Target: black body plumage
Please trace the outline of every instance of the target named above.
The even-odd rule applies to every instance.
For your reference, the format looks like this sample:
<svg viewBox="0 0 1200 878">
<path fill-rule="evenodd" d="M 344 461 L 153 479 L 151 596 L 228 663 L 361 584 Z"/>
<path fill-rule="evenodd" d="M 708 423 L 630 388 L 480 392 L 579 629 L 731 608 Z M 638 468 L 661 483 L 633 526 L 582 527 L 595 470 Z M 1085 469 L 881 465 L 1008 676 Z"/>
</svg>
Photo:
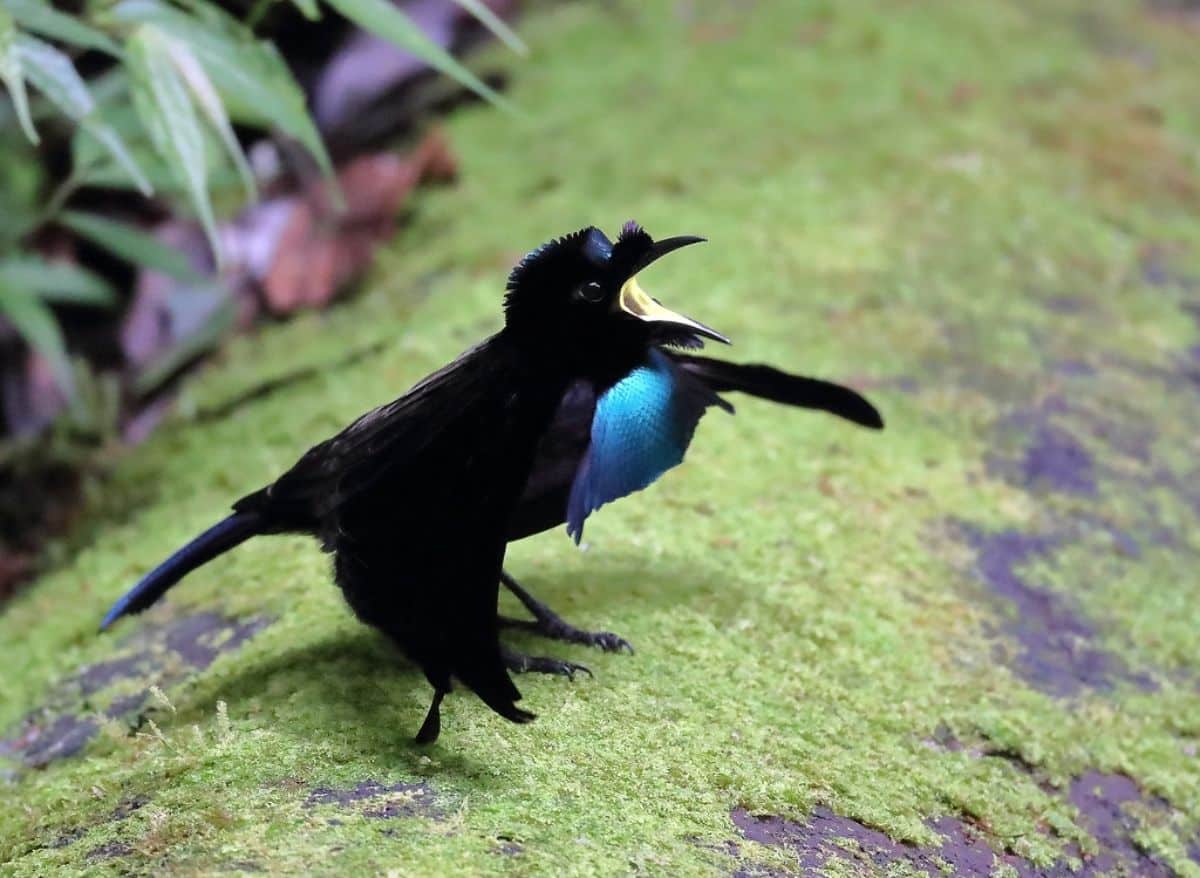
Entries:
<svg viewBox="0 0 1200 878">
<path fill-rule="evenodd" d="M 629 224 L 614 244 L 592 227 L 547 244 L 527 256 L 509 277 L 504 328 L 394 401 L 365 414 L 334 437 L 313 447 L 276 481 L 234 503 L 233 513 L 154 569 L 113 607 L 101 626 L 151 605 L 188 572 L 252 536 L 275 533 L 309 533 L 334 557 L 335 579 L 357 617 L 384 632 L 421 668 L 436 694 L 419 740 L 436 738 L 441 698 L 459 679 L 500 715 L 520 723 L 534 718 L 515 704 L 521 696 L 507 673 L 508 661 L 499 641 L 498 590 L 507 542 L 562 523 L 572 485 L 587 455 L 598 400 L 664 347 L 700 347 L 700 336 L 725 339 L 706 327 L 665 309 L 638 288 L 633 275 L 659 256 L 700 239 L 680 238 L 655 242 L 639 228 Z M 717 391 L 743 390 L 788 404 L 826 409 L 869 426 L 882 426 L 874 409 L 853 391 L 759 366 L 739 366 L 668 351 L 676 383 L 693 382 L 707 404 L 721 404 Z"/>
</svg>

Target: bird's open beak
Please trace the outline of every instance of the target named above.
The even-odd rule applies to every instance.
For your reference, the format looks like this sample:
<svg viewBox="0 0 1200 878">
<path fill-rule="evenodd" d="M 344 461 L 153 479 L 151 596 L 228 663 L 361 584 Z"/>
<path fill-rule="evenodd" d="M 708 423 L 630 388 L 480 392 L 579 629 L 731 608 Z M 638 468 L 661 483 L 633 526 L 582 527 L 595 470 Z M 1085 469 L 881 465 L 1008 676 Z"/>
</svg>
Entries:
<svg viewBox="0 0 1200 878">
<path fill-rule="evenodd" d="M 653 243 L 651 247 L 631 270 L 632 275 L 671 252 L 686 246 L 706 242 L 705 238 L 697 236 L 674 236 L 676 237 L 665 238 Z"/>
<path fill-rule="evenodd" d="M 731 343 L 727 337 L 696 321 L 668 309 L 646 293 L 637 282 L 636 276 L 632 276 L 622 285 L 617 301 L 619 308 L 626 313 L 640 320 L 651 323 L 665 323 L 684 328 L 696 334 L 727 344 Z"/>
</svg>

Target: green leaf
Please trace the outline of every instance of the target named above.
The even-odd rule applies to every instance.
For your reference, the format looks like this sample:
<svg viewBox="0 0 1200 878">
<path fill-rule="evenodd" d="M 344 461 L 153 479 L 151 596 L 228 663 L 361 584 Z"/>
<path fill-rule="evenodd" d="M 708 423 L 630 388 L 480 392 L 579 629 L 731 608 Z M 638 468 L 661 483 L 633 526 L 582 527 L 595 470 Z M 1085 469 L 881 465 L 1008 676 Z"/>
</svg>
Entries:
<svg viewBox="0 0 1200 878">
<path fill-rule="evenodd" d="M 239 123 L 256 126 L 273 126 L 296 140 L 312 155 L 326 175 L 332 176 L 332 165 L 320 135 L 308 111 L 305 97 L 286 64 L 271 44 L 256 39 L 253 33 L 239 22 L 212 4 L 200 2 L 190 4 L 191 15 L 156 0 L 121 0 L 104 13 L 115 22 L 131 25 L 152 24 L 188 47 L 203 67 L 222 99 L 228 116 Z"/>
<path fill-rule="evenodd" d="M 16 39 L 15 49 L 30 80 L 42 94 L 71 119 L 82 122 L 95 107 L 95 103 L 84 81 L 77 72 L 68 56 L 53 46 L 29 35 L 21 34 Z"/>
<path fill-rule="evenodd" d="M 4 84 L 12 98 L 13 106 L 26 137 L 35 145 L 39 144 L 40 140 L 30 114 L 25 83 L 19 56 L 16 50 L 17 31 L 12 17 L 4 6 L 0 6 L 0 79 Z"/>
<path fill-rule="evenodd" d="M 4 0 L 4 4 L 18 23 L 25 29 L 59 41 L 84 48 L 97 50 L 119 58 L 122 54 L 119 46 L 104 33 L 83 22 L 79 16 L 66 14 L 56 9 L 44 0 Z"/>
<path fill-rule="evenodd" d="M 223 144 L 242 180 L 249 200 L 257 200 L 257 189 L 252 171 L 233 130 L 221 99 L 204 69 L 186 45 L 165 36 L 174 66 L 188 86 L 196 103 L 207 117 Z"/>
<path fill-rule="evenodd" d="M 171 41 L 154 25 L 141 25 L 127 42 L 127 66 L 130 72 L 134 103 L 157 149 L 187 191 L 219 264 L 223 259 L 208 189 L 208 166 L 203 132 L 186 85 L 171 60 Z"/>
<path fill-rule="evenodd" d="M 197 281 L 200 277 L 191 267 L 183 254 L 134 226 L 97 215 L 73 211 L 65 211 L 57 217 L 59 223 L 117 256 L 131 263 L 166 274 L 181 281 Z"/>
<path fill-rule="evenodd" d="M 481 0 L 454 0 L 457 4 L 475 16 L 490 32 L 514 51 L 522 55 L 528 55 L 528 48 L 517 34 Z"/>
<path fill-rule="evenodd" d="M 0 252 L 11 252 L 18 247 L 20 239 L 36 226 L 41 215 L 46 189 L 46 168 L 38 158 L 35 151 L 22 134 L 17 134 L 15 120 L 10 122 L 4 137 L 0 137 L 0 195 Z"/>
<path fill-rule="evenodd" d="M 30 290 L 0 281 L 0 314 L 9 321 L 28 345 L 48 361 L 61 388 L 70 396 L 73 387 L 72 372 L 62 333 L 49 307 Z"/>
<path fill-rule="evenodd" d="M 18 35 L 16 42 L 16 49 L 23 69 L 34 86 L 67 116 L 76 121 L 107 149 L 144 194 L 148 196 L 154 192 L 152 187 L 126 147 L 122 138 L 94 113 L 96 104 L 86 84 L 76 71 L 70 59 L 55 47 L 28 35 Z"/>
<path fill-rule="evenodd" d="M 82 131 L 96 139 L 112 155 L 116 162 L 125 172 L 143 196 L 150 197 L 154 192 L 154 188 L 145 174 L 123 141 L 111 127 L 101 124 L 83 124 Z"/>
<path fill-rule="evenodd" d="M 33 255 L 0 260 L 0 285 L 30 291 L 44 301 L 80 305 L 110 306 L 116 303 L 116 296 L 111 286 L 102 278 L 78 266 L 66 263 L 48 262 Z"/>
<path fill-rule="evenodd" d="M 97 99 L 98 106 L 93 112 L 92 118 L 114 130 L 120 137 L 132 160 L 142 171 L 156 194 L 170 195 L 182 192 L 177 180 L 156 150 L 130 96 L 127 72 L 122 65 L 113 69 L 120 73 L 120 92 L 101 101 L 105 85 L 105 78 L 101 76 L 100 87 L 93 81 L 89 81 L 89 88 Z M 109 150 L 89 132 L 81 127 L 76 130 L 72 139 L 72 172 L 83 185 L 113 188 L 128 188 L 133 184 L 123 166 L 116 162 Z"/>
<path fill-rule="evenodd" d="M 419 58 L 433 68 L 447 75 L 495 105 L 511 110 L 512 106 L 508 101 L 483 82 L 449 53 L 428 39 L 416 24 L 388 0 L 325 0 L 329 5 L 362 28 L 390 41 Z"/>
</svg>

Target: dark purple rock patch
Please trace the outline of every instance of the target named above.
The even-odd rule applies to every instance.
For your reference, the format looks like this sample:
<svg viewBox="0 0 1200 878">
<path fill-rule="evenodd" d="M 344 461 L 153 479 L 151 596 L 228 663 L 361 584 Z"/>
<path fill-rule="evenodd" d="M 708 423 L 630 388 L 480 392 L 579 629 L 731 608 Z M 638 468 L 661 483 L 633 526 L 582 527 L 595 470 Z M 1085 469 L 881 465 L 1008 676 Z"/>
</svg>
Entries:
<svg viewBox="0 0 1200 878">
<path fill-rule="evenodd" d="M 989 878 L 1001 865 L 1008 864 L 1020 875 L 1036 874 L 1029 863 L 1013 855 L 997 854 L 977 832 L 956 818 L 944 817 L 930 822 L 930 826 L 942 835 L 943 841 L 935 847 L 920 847 L 895 841 L 884 833 L 822 807 L 814 808 L 806 823 L 799 823 L 772 816 L 752 815 L 740 807 L 731 813 L 731 818 L 746 840 L 763 845 L 786 847 L 794 853 L 798 870 L 794 874 L 807 875 L 816 874 L 833 860 L 844 860 L 873 867 L 880 875 L 901 866 L 933 878 L 952 875 L 968 878 Z M 742 875 L 759 875 L 772 873 L 741 871 Z"/>
<path fill-rule="evenodd" d="M 142 650 L 130 655 L 102 662 L 84 668 L 75 678 L 81 693 L 87 697 L 123 680 L 142 676 L 147 672 L 151 657 L 148 650 Z"/>
<path fill-rule="evenodd" d="M 443 819 L 445 815 L 428 784 L 421 782 L 386 785 L 374 780 L 365 780 L 350 788 L 318 787 L 312 790 L 304 805 L 309 808 L 330 805 L 357 811 L 366 817 L 376 819 L 423 817 L 434 819 Z"/>
<path fill-rule="evenodd" d="M 1076 359 L 1065 359 L 1054 364 L 1054 370 L 1059 374 L 1068 377 L 1093 377 L 1096 373 L 1096 369 L 1084 360 Z"/>
<path fill-rule="evenodd" d="M 68 846 L 78 840 L 85 835 L 87 830 L 82 828 L 76 828 L 63 833 L 54 840 L 50 845 L 51 848 L 59 848 Z"/>
<path fill-rule="evenodd" d="M 114 822 L 118 822 L 125 819 L 148 803 L 149 799 L 142 796 L 136 796 L 129 799 L 123 800 L 114 810 L 110 816 L 110 821 Z"/>
<path fill-rule="evenodd" d="M 1157 287 L 1177 287 L 1185 290 L 1200 289 L 1200 277 L 1191 276 L 1178 271 L 1172 264 L 1171 255 L 1165 247 L 1150 245 L 1143 249 L 1141 261 L 1141 277 L 1147 284 Z M 1157 0 L 1160 4 L 1165 5 L 1169 2 L 1178 2 L 1178 0 Z"/>
<path fill-rule="evenodd" d="M 1016 373 L 1007 373 L 1008 385 L 1001 391 L 987 393 L 1004 413 L 994 426 L 994 450 L 986 456 L 987 473 L 1029 493 L 1040 506 L 1039 524 L 1033 533 L 989 532 L 967 523 L 968 540 L 977 552 L 976 575 L 1015 611 L 1016 619 L 998 623 L 997 628 L 1017 641 L 1018 651 L 1010 659 L 1019 673 L 1039 689 L 1057 695 L 1072 695 L 1083 690 L 1104 691 L 1123 680 L 1151 690 L 1155 685 L 1150 675 L 1129 671 L 1117 655 L 1094 647 L 1098 631 L 1110 632 L 1119 622 L 1087 613 L 1088 590 L 1095 584 L 1063 574 L 1074 595 L 1048 589 L 1018 571 L 1021 565 L 1036 558 L 1050 558 L 1063 547 L 1097 546 L 1096 537 L 1106 533 L 1114 554 L 1135 562 L 1153 548 L 1194 555 L 1180 531 L 1178 503 L 1200 518 L 1200 470 L 1186 471 L 1171 462 L 1170 448 L 1159 444 L 1199 431 L 1200 345 L 1137 359 L 1099 347 L 1088 352 L 1086 365 L 1074 350 L 1063 350 L 1048 336 L 1045 377 L 1026 378 L 1026 388 L 1018 393 Z M 1141 268 L 1155 284 L 1188 289 L 1192 279 L 1170 272 L 1166 253 L 1150 249 Z M 1149 384 L 1148 398 L 1161 401 L 1164 388 L 1179 425 L 1169 431 L 1154 421 L 1138 389 Z"/>
<path fill-rule="evenodd" d="M 1093 459 L 1081 443 L 1065 430 L 1048 425 L 1040 425 L 1027 449 L 1022 463 L 1022 476 L 1026 485 L 1069 493 L 1092 495 L 1096 493 L 1096 484 Z"/>
<path fill-rule="evenodd" d="M 731 811 L 731 819 L 745 840 L 758 844 L 788 848 L 796 857 L 796 871 L 787 874 L 811 875 L 837 859 L 873 867 L 880 875 L 901 867 L 935 878 L 951 875 L 963 878 L 989 878 L 1004 866 L 1022 878 L 1137 876 L 1141 878 L 1167 878 L 1174 874 L 1165 862 L 1141 848 L 1134 838 L 1140 826 L 1129 805 L 1166 814 L 1171 806 L 1161 799 L 1145 795 L 1133 780 L 1123 775 L 1090 772 L 1078 777 L 1065 794 L 1078 811 L 1077 824 L 1095 840 L 1098 852 L 1084 855 L 1076 845 L 1069 845 L 1063 858 L 1050 866 L 1039 866 L 1013 853 L 996 851 L 989 839 L 979 830 L 959 818 L 946 816 L 929 820 L 926 824 L 940 835 L 942 841 L 925 847 L 895 841 L 883 832 L 821 806 L 814 809 L 804 823 L 767 815 L 753 815 L 741 807 Z M 760 870 L 742 864 L 734 875 L 761 876 L 785 874 Z M 740 859 L 741 849 L 733 842 L 725 850 Z"/>
<path fill-rule="evenodd" d="M 1140 825 L 1126 807 L 1135 804 L 1160 813 L 1170 811 L 1170 805 L 1162 799 L 1144 794 L 1133 780 L 1127 776 L 1089 771 L 1072 782 L 1067 797 L 1079 811 L 1078 824 L 1096 840 L 1099 849 L 1098 853 L 1085 859 L 1085 870 L 1079 874 L 1094 875 L 1127 874 L 1154 878 L 1171 876 L 1175 873 L 1163 862 L 1143 849 L 1133 838 Z"/>
<path fill-rule="evenodd" d="M 0 755 L 16 757 L 30 767 L 41 767 L 57 759 L 68 757 L 79 753 L 97 732 L 100 724 L 92 717 L 67 714 L 40 722 L 32 715 L 22 722 L 15 734 L 0 741 Z"/>
<path fill-rule="evenodd" d="M 119 644 L 124 653 L 81 669 L 54 686 L 42 706 L 31 712 L 0 740 L 0 755 L 13 757 L 30 767 L 41 767 L 53 761 L 79 753 L 99 730 L 98 713 L 116 720 L 139 711 L 149 697 L 149 687 L 156 686 L 165 689 L 192 674 L 206 669 L 222 654 L 233 651 L 272 622 L 268 617 L 234 620 L 210 611 L 177 619 L 160 626 L 144 625 Z M 142 684 L 141 690 L 104 698 L 106 690 L 132 680 Z"/>
<path fill-rule="evenodd" d="M 1059 422 L 1070 410 L 1065 400 L 1055 396 L 1043 401 L 1039 407 L 1018 410 L 1001 421 L 999 429 L 1002 436 L 1013 435 L 1022 439 L 1023 449 L 1016 458 L 993 454 L 988 461 L 988 472 L 1019 487 L 1033 491 L 1045 491 L 1093 497 L 1097 491 L 1096 468 L 1092 455 L 1079 439 Z"/>
<path fill-rule="evenodd" d="M 74 844 L 85 837 L 97 826 L 121 822 L 149 802 L 148 798 L 137 796 L 122 801 L 105 817 L 86 825 L 73 827 L 60 831 L 57 837 L 47 845 L 41 847 L 62 848 Z M 91 850 L 85 855 L 89 860 L 113 858 L 126 855 L 133 850 L 127 845 L 120 842 L 111 842 Z"/>
<path fill-rule="evenodd" d="M 202 613 L 181 619 L 166 628 L 166 647 L 186 661 L 193 670 L 207 669 L 221 654 L 238 649 L 244 642 L 270 624 L 271 620 L 264 617 L 253 617 L 244 621 L 228 619 L 215 613 Z"/>
<path fill-rule="evenodd" d="M 495 854 L 506 857 L 515 857 L 521 855 L 524 851 L 524 846 L 509 836 L 498 836 L 493 851 Z"/>
<path fill-rule="evenodd" d="M 92 861 L 118 858 L 127 856 L 133 852 L 133 848 L 125 843 L 113 841 L 96 847 L 87 853 L 86 858 Z"/>
<path fill-rule="evenodd" d="M 1072 315 L 1079 314 L 1091 308 L 1091 301 L 1083 296 L 1058 295 L 1042 299 L 1043 306 L 1049 311 L 1057 314 Z"/>
<path fill-rule="evenodd" d="M 1015 612 L 1015 618 L 1000 623 L 999 630 L 1015 640 L 1020 649 L 1012 666 L 1020 675 L 1039 690 L 1061 697 L 1073 696 L 1086 689 L 1108 691 L 1119 681 L 1131 682 L 1144 688 L 1154 686 L 1148 677 L 1130 672 L 1118 655 L 1091 645 L 1097 631 L 1069 598 L 1037 585 L 1018 571 L 1025 563 L 1050 556 L 1057 543 L 1054 538 L 1011 531 L 988 533 L 967 526 L 963 528 L 966 539 L 976 552 L 975 570 L 978 577 L 993 595 L 1005 601 Z"/>
</svg>

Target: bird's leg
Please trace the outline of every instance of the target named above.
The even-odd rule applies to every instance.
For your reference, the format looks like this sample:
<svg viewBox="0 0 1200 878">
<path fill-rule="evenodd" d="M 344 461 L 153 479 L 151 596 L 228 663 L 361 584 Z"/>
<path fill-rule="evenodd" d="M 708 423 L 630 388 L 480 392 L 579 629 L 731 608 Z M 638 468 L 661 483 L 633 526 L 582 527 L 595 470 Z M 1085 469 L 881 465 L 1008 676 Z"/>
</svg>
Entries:
<svg viewBox="0 0 1200 878">
<path fill-rule="evenodd" d="M 416 743 L 422 745 L 430 744 L 436 741 L 440 734 L 440 705 L 446 693 L 444 689 L 435 689 L 434 697 L 426 717 L 415 739 Z"/>
<path fill-rule="evenodd" d="M 501 581 L 518 599 L 534 617 L 533 621 L 500 616 L 501 627 L 525 630 L 548 638 L 597 647 L 609 652 L 625 650 L 632 654 L 634 650 L 630 643 L 616 634 L 604 631 L 596 632 L 586 631 L 573 626 L 527 592 L 510 574 L 501 570 Z"/>
<path fill-rule="evenodd" d="M 566 676 L 573 681 L 576 672 L 582 672 L 592 676 L 591 670 L 582 664 L 541 656 L 531 656 L 516 652 L 501 645 L 501 656 L 506 668 L 515 673 L 542 673 Z"/>
</svg>

